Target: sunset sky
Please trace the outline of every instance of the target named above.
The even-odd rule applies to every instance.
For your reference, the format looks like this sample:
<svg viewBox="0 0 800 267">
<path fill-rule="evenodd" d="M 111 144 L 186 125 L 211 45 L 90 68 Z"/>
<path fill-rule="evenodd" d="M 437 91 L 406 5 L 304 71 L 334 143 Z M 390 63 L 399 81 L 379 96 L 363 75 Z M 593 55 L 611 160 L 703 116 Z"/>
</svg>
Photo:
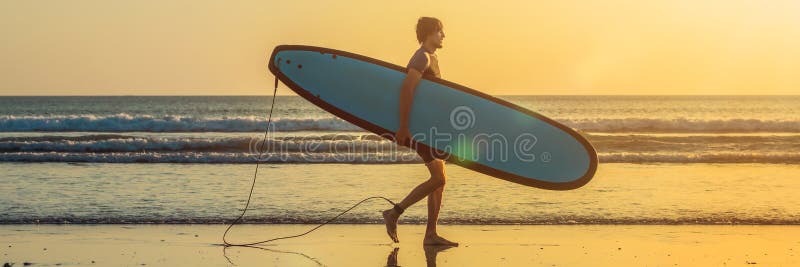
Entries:
<svg viewBox="0 0 800 267">
<path fill-rule="evenodd" d="M 281 44 L 302 44 L 328 47 L 357 53 L 404 66 L 417 47 L 414 26 L 419 16 L 434 16 L 443 20 L 446 36 L 443 49 L 438 52 L 443 78 L 492 94 L 554 94 L 577 95 L 614 94 L 799 94 L 800 87 L 800 1 L 669 0 L 652 1 L 300 1 L 0 1 L 0 95 L 270 95 L 273 77 L 266 68 L 266 58 L 275 46 Z M 291 93 L 283 86 L 282 95 Z"/>
</svg>

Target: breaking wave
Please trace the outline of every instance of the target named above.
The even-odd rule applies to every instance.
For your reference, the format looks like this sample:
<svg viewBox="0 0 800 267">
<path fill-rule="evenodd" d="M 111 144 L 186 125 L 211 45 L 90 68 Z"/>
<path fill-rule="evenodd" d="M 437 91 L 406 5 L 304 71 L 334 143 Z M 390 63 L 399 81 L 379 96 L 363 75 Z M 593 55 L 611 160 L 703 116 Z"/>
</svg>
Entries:
<svg viewBox="0 0 800 267">
<path fill-rule="evenodd" d="M 256 132 L 266 130 L 266 118 L 252 116 L 207 118 L 187 116 L 167 116 L 131 115 L 123 113 L 109 116 L 83 115 L 33 116 L 0 116 L 0 132 L 26 132 L 30 131 L 71 132 L 75 131 L 84 132 Z M 273 120 L 273 126 L 280 131 L 353 131 L 362 129 L 343 120 L 336 118 L 307 119 L 289 118 Z"/>
<path fill-rule="evenodd" d="M 253 116 L 231 117 L 200 117 L 171 115 L 163 116 L 122 114 L 102 116 L 94 115 L 19 116 L 0 116 L 0 132 L 19 132 L 34 131 L 57 132 L 219 132 L 257 132 L 266 130 L 266 118 Z M 685 118 L 663 119 L 635 118 L 567 119 L 553 118 L 567 125 L 584 132 L 709 132 L 713 133 L 736 132 L 800 132 L 800 120 L 738 119 L 691 119 Z M 279 131 L 357 131 L 362 129 L 339 118 L 286 118 L 274 120 L 274 128 Z"/>
</svg>

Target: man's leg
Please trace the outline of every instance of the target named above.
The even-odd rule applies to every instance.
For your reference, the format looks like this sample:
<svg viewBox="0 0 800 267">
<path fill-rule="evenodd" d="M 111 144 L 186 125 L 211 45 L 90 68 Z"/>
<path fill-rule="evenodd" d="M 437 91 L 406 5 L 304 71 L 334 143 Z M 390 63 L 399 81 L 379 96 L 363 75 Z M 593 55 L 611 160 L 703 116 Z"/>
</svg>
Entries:
<svg viewBox="0 0 800 267">
<path fill-rule="evenodd" d="M 443 185 L 432 192 L 428 197 L 428 218 L 426 231 L 425 236 L 423 243 L 425 245 L 435 245 L 454 246 L 458 246 L 458 243 L 450 241 L 444 238 L 439 236 L 436 229 L 437 227 L 438 219 L 443 197 L 443 192 L 445 187 L 443 183 Z"/>
<path fill-rule="evenodd" d="M 426 164 L 431 174 L 430 178 L 416 187 L 399 203 L 396 204 L 403 209 L 406 209 L 426 196 L 429 195 L 438 188 L 443 186 L 445 182 L 444 165 L 444 161 L 437 159 Z M 387 233 L 394 242 L 399 242 L 396 233 L 397 221 L 400 215 L 393 209 L 388 209 L 383 212 L 383 215 L 387 229 Z"/>
<path fill-rule="evenodd" d="M 425 236 L 433 235 L 437 234 L 436 228 L 437 224 L 442 201 L 444 186 L 441 186 L 428 195 L 428 216 L 426 232 Z"/>
</svg>

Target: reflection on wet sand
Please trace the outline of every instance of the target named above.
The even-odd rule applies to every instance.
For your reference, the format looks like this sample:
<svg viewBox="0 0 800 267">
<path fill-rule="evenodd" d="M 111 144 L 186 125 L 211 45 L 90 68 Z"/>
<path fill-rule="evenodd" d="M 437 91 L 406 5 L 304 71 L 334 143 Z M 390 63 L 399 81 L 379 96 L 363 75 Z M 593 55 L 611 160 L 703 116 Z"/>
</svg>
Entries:
<svg viewBox="0 0 800 267">
<path fill-rule="evenodd" d="M 426 263 L 428 267 L 433 267 L 437 266 L 437 255 L 441 252 L 453 247 L 451 246 L 444 246 L 424 245 L 423 247 Z M 257 249 L 270 252 L 288 254 L 293 254 L 301 256 L 318 265 L 319 266 L 328 266 L 313 257 L 303 253 L 294 251 L 289 251 L 267 248 L 263 246 L 235 246 L 237 247 Z M 401 266 L 398 262 L 399 247 L 394 247 L 387 257 L 386 267 L 397 267 Z M 234 260 L 227 255 L 227 250 L 232 246 L 223 246 L 223 255 L 230 264 L 237 265 Z"/>
<path fill-rule="evenodd" d="M 399 247 L 395 247 L 391 252 L 388 257 L 387 260 L 386 267 L 399 267 L 397 260 L 398 250 L 399 252 Z"/>
<path fill-rule="evenodd" d="M 429 267 L 434 267 L 437 265 L 437 261 L 436 261 L 438 253 L 444 251 L 453 247 L 454 246 L 444 246 L 424 245 L 423 247 L 427 265 Z M 390 253 L 387 259 L 386 267 L 397 267 L 402 266 L 398 264 L 397 256 L 398 258 L 399 247 L 395 247 Z"/>
<path fill-rule="evenodd" d="M 267 248 L 260 246 L 239 245 L 234 247 L 242 247 L 258 249 L 270 252 L 278 253 L 291 254 L 299 255 L 306 258 L 311 261 L 315 263 L 319 266 L 327 266 L 315 258 L 303 253 L 291 251 L 287 251 Z M 223 256 L 229 263 L 233 265 L 237 265 L 226 253 L 228 248 L 233 246 L 228 246 L 222 245 L 223 249 Z"/>
<path fill-rule="evenodd" d="M 427 265 L 429 267 L 435 267 L 436 265 L 436 260 L 438 253 L 439 253 L 450 248 L 452 248 L 452 246 L 433 246 L 427 245 L 422 248 L 424 248 Z"/>
</svg>

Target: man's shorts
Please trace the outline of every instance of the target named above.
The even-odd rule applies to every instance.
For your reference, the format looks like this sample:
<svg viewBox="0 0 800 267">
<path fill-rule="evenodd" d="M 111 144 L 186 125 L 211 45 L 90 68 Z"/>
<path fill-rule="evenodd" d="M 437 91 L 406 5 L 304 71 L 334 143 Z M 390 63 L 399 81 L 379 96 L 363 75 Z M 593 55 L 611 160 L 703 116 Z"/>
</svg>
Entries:
<svg viewBox="0 0 800 267">
<path fill-rule="evenodd" d="M 444 160 L 449 156 L 445 153 L 439 153 L 433 148 L 432 147 L 427 149 L 423 146 L 422 145 L 418 145 L 415 149 L 418 154 L 423 160 L 423 162 L 427 164 L 435 159 L 440 159 Z"/>
</svg>

